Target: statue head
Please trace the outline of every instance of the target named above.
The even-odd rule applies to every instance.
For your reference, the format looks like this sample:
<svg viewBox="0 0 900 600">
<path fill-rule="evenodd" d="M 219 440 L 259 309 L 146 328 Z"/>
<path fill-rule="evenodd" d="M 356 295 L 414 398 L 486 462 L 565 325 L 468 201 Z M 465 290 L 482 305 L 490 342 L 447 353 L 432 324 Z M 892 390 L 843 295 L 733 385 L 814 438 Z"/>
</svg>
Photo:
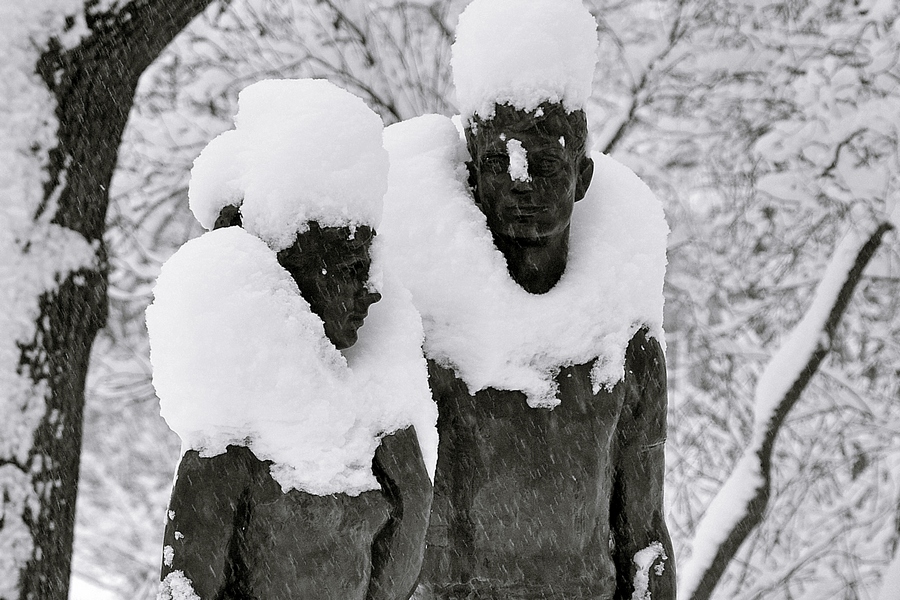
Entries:
<svg viewBox="0 0 900 600">
<path fill-rule="evenodd" d="M 470 170 L 476 203 L 487 218 L 488 225 L 495 237 L 507 238 L 521 245 L 532 246 L 545 245 L 560 236 L 567 236 L 574 203 L 583 198 L 593 174 L 593 160 L 586 154 L 587 124 L 583 111 L 566 112 L 560 104 L 543 103 L 534 111 L 523 111 L 507 105 L 498 105 L 493 119 L 485 120 L 475 117 L 465 132 L 471 159 Z"/>
<path fill-rule="evenodd" d="M 317 222 L 310 222 L 306 230 L 297 234 L 294 244 L 276 253 L 278 262 L 292 276 L 305 300 L 309 303 L 311 311 L 322 319 L 326 336 L 340 351 L 356 343 L 359 329 L 366 318 L 369 307 L 381 299 L 381 295 L 367 288 L 371 263 L 370 248 L 376 232 L 369 226 L 358 226 L 352 230 L 348 227 L 321 227 Z M 222 209 L 214 228 L 242 225 L 238 208 L 229 206 Z"/>
<path fill-rule="evenodd" d="M 354 231 L 347 227 L 320 227 L 318 223 L 310 222 L 309 229 L 298 234 L 295 243 L 277 254 L 278 261 L 291 275 L 296 282 L 303 297 L 309 302 L 311 311 L 322 319 L 326 337 L 339 349 L 345 349 L 356 343 L 359 329 L 366 318 L 369 307 L 381 299 L 381 295 L 367 288 L 371 263 L 370 249 L 375 233 L 369 226 L 357 226 Z"/>
<path fill-rule="evenodd" d="M 472 158 L 471 177 L 478 205 L 485 214 L 498 249 L 505 255 L 510 276 L 530 293 L 544 293 L 555 285 L 565 269 L 568 249 L 568 227 L 574 202 L 582 198 L 592 175 L 592 161 L 584 153 L 587 131 L 584 109 L 591 93 L 598 48 L 597 22 L 581 0 L 518 0 L 514 2 L 472 0 L 460 15 L 451 52 L 451 64 L 457 103 Z"/>
<path fill-rule="evenodd" d="M 279 264 L 290 273 L 313 312 L 323 320 L 326 337 L 340 350 L 353 345 L 370 305 L 381 297 L 367 288 L 371 259 L 369 253 L 387 185 L 389 162 L 383 143 L 383 122 L 360 98 L 324 80 L 304 79 L 258 81 L 240 92 L 235 127 L 211 141 L 193 164 L 189 194 L 190 209 L 205 228 L 239 226 L 262 240 L 276 253 Z"/>
<path fill-rule="evenodd" d="M 524 111 L 508 105 L 498 105 L 492 118 L 485 120 L 475 116 L 464 131 L 472 161 L 469 166 L 475 201 L 484 214 L 497 246 L 506 257 L 512 277 L 526 289 L 535 293 L 546 292 L 561 277 L 567 258 L 570 223 L 575 202 L 583 198 L 593 176 L 593 160 L 586 154 L 587 122 L 582 110 L 567 112 L 561 104 L 544 103 L 532 111 Z M 537 254 L 544 254 L 542 273 L 518 263 L 534 259 Z"/>
</svg>

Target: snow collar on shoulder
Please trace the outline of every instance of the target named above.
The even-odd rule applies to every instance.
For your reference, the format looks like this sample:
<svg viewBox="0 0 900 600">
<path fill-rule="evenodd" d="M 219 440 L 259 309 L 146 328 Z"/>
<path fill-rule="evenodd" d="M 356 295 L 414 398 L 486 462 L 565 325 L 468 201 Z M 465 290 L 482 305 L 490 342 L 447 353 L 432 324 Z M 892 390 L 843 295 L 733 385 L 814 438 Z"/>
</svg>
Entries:
<svg viewBox="0 0 900 600">
<path fill-rule="evenodd" d="M 648 327 L 652 336 L 662 339 L 663 284 L 667 228 L 660 203 L 646 185 L 626 167 L 607 156 L 594 153 L 595 168 L 592 183 L 584 199 L 576 203 L 572 219 L 569 263 L 559 283 L 545 295 L 528 294 L 509 277 L 503 255 L 496 249 L 482 213 L 476 208 L 467 185 L 466 150 L 450 120 L 435 114 L 388 127 L 385 138 L 392 165 L 382 227 L 391 264 L 399 272 L 424 320 L 426 356 L 454 370 L 473 393 L 489 387 L 524 392 L 531 407 L 553 407 L 559 403 L 554 377 L 561 367 L 593 361 L 592 378 L 595 394 L 602 387 L 612 388 L 624 375 L 624 353 L 631 338 L 640 327 Z"/>
<path fill-rule="evenodd" d="M 262 241 L 238 227 L 213 231 L 185 244 L 163 267 L 147 315 L 154 383 L 160 400 L 161 414 L 182 440 L 183 450 L 196 449 L 205 457 L 223 453 L 229 444 L 248 446 L 260 460 L 272 460 L 271 473 L 284 490 L 297 489 L 320 495 L 344 492 L 352 495 L 379 487 L 370 466 L 382 435 L 415 423 L 430 471 L 436 459 L 436 413 L 427 384 L 427 370 L 421 351 L 422 327 L 408 293 L 387 277 L 382 285 L 383 299 L 371 307 L 356 345 L 341 354 L 325 336 L 321 319 L 311 312 L 292 278 L 277 262 L 275 253 Z M 375 243 L 373 269 L 378 269 L 382 261 Z"/>
</svg>

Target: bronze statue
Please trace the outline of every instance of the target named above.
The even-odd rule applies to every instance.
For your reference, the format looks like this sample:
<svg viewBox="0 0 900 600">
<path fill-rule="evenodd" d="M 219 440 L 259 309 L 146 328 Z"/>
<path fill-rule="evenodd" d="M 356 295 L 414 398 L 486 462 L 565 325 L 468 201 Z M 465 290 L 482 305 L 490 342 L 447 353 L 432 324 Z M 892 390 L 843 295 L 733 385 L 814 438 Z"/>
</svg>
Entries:
<svg viewBox="0 0 900 600">
<path fill-rule="evenodd" d="M 206 458 L 190 449 L 181 460 L 171 498 L 163 545 L 178 549 L 163 558 L 162 579 L 169 582 L 168 594 L 179 599 L 173 588 L 173 572 L 189 580 L 194 592 L 203 600 L 271 600 L 305 598 L 336 600 L 405 600 L 411 596 L 419 573 L 432 491 L 415 431 L 411 426 L 383 438 L 371 466 L 382 488 L 352 496 L 343 493 L 319 496 L 293 489 L 285 493 L 269 473 L 270 461 L 261 461 L 245 446 L 229 445 L 225 453 Z M 340 350 L 352 346 L 369 308 L 381 296 L 366 289 L 371 261 L 369 251 L 375 233 L 370 227 L 321 227 L 314 222 L 296 238 L 294 245 L 276 254 L 279 262 L 291 275 L 313 311 L 323 320 L 326 337 Z M 241 225 L 237 208 L 226 207 L 220 214 L 215 228 Z M 222 323 L 223 327 L 241 327 L 242 323 Z"/>
<path fill-rule="evenodd" d="M 666 378 L 664 356 L 659 342 L 643 328 L 632 337 L 625 354 L 624 377 L 611 389 L 592 390 L 591 363 L 563 366 L 555 378 L 560 404 L 551 410 L 528 407 L 524 393 L 486 388 L 472 395 L 464 382 L 451 369 L 429 360 L 430 384 L 439 409 L 438 427 L 440 438 L 434 500 L 419 598 L 455 599 L 632 599 L 639 552 L 652 552 L 648 592 L 654 600 L 674 599 L 675 578 L 672 549 L 663 514 L 664 445 L 666 433 Z M 574 204 L 583 197 L 591 181 L 593 162 L 584 150 L 588 127 L 582 110 L 567 112 L 561 104 L 544 103 L 531 112 L 499 104 L 492 119 L 473 118 L 464 132 L 472 162 L 468 165 L 476 203 L 485 216 L 496 246 L 506 258 L 509 274 L 517 284 L 532 294 L 544 294 L 555 286 L 566 269 L 570 221 Z M 509 140 L 517 140 L 527 157 L 527 175 L 510 169 Z"/>
</svg>

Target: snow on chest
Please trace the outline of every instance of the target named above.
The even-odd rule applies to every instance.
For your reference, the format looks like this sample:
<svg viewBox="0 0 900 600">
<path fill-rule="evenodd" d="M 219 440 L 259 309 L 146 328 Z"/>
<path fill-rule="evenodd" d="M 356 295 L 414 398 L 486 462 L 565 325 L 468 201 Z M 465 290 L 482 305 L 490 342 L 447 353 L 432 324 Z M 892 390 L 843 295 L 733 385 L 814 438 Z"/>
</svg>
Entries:
<svg viewBox="0 0 900 600">
<path fill-rule="evenodd" d="M 559 403 L 554 377 L 561 367 L 593 361 L 592 378 L 595 393 L 603 387 L 610 388 L 622 379 L 625 349 L 636 330 L 646 325 L 658 339 L 662 336 L 663 283 L 667 229 L 660 204 L 649 189 L 628 168 L 606 156 L 594 153 L 595 171 L 588 193 L 575 207 L 572 222 L 568 265 L 560 281 L 547 294 L 530 294 L 515 283 L 507 272 L 505 259 L 494 244 L 483 214 L 477 209 L 467 185 L 466 151 L 451 120 L 435 115 L 430 115 L 389 127 L 384 134 L 392 164 L 382 228 L 390 242 L 386 250 L 423 317 L 426 355 L 444 365 L 452 367 L 473 394 L 488 387 L 525 392 L 531 407 L 552 407 Z"/>
<path fill-rule="evenodd" d="M 249 447 L 260 460 L 272 460 L 271 473 L 285 491 L 294 488 L 321 495 L 342 492 L 352 494 L 379 487 L 370 467 L 381 436 L 415 422 L 424 432 L 422 417 L 434 423 L 425 365 L 420 349 L 422 331 L 418 316 L 406 294 L 385 278 L 383 301 L 373 305 L 353 353 L 342 354 L 326 339 L 321 319 L 312 312 L 290 275 L 277 262 L 275 254 L 263 241 L 237 227 L 215 230 L 185 244 L 162 268 L 147 315 L 154 385 L 160 399 L 161 414 L 182 440 L 184 450 L 197 449 L 206 457 L 223 453 L 229 444 Z M 430 457 L 427 445 L 423 445 L 427 462 Z"/>
</svg>

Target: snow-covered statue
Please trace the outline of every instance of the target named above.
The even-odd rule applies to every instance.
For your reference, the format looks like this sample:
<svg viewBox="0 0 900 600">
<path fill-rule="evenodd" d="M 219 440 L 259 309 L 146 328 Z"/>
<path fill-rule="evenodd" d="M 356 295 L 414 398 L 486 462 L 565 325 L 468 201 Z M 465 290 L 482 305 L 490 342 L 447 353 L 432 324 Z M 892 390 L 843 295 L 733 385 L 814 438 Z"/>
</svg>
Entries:
<svg viewBox="0 0 900 600">
<path fill-rule="evenodd" d="M 382 121 L 360 99 L 320 79 L 257 82 L 240 93 L 236 127 L 213 140 L 195 162 L 189 194 L 192 211 L 209 232 L 187 243 L 163 266 L 147 316 L 153 374 L 163 416 L 182 440 L 183 452 L 169 504 L 159 598 L 185 600 L 251 599 L 406 600 L 412 593 L 421 567 L 436 458 L 436 412 L 427 383 L 421 322 L 408 293 L 382 271 L 381 239 L 375 233 L 387 184 L 388 157 L 382 143 Z"/>
<path fill-rule="evenodd" d="M 665 599 L 674 597 L 674 563 L 663 510 L 664 445 L 666 433 L 666 380 L 662 338 L 663 283 L 667 229 L 661 207 L 652 193 L 629 169 L 605 155 L 586 153 L 588 129 L 583 109 L 590 93 L 597 48 L 596 22 L 578 0 L 474 0 L 460 17 L 452 62 L 465 141 L 449 119 L 434 114 L 391 126 L 384 134 L 392 165 L 382 224 L 389 252 L 422 315 L 431 388 L 438 407 L 439 450 L 433 507 L 418 598 L 577 599 Z"/>
</svg>

